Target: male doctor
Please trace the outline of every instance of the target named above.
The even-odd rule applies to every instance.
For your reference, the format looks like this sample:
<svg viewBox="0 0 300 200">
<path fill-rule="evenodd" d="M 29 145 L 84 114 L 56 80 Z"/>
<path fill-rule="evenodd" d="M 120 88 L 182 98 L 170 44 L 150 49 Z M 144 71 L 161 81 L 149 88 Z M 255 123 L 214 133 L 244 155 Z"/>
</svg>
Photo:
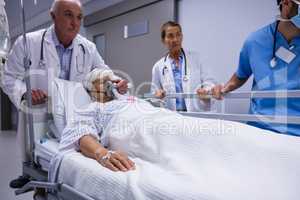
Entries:
<svg viewBox="0 0 300 200">
<path fill-rule="evenodd" d="M 51 90 L 50 86 L 53 79 L 56 77 L 67 80 L 77 81 L 81 81 L 89 71 L 95 68 L 108 68 L 97 51 L 96 46 L 85 38 L 78 34 L 80 28 L 83 15 L 81 2 L 78 0 L 54 0 L 50 12 L 54 24 L 45 30 L 40 30 L 27 34 L 27 42 L 30 60 L 30 76 L 32 91 L 32 105 L 43 104 L 51 94 Z M 16 107 L 20 108 L 21 101 L 25 98 L 26 86 L 24 81 L 25 75 L 25 70 L 23 64 L 24 52 L 23 37 L 19 37 L 16 41 L 9 55 L 3 74 L 2 82 L 3 90 L 9 97 Z M 10 183 L 10 187 L 17 188 L 21 187 L 28 182 L 28 178 L 22 176 Z M 124 80 L 117 80 L 117 85 L 120 93 L 125 93 L 127 90 L 127 82 Z"/>
<path fill-rule="evenodd" d="M 240 54 L 239 66 L 229 81 L 224 86 L 220 85 L 214 87 L 212 90 L 213 95 L 218 99 L 222 99 L 224 94 L 240 87 L 253 75 L 253 84 L 252 89 L 257 91 L 272 90 L 300 90 L 300 4 L 300 0 L 277 0 L 281 13 L 276 22 L 270 24 L 251 34 L 245 42 Z M 300 101 L 296 98 L 282 99 L 252 98 L 249 111 L 251 114 L 264 115 L 291 116 L 300 116 Z M 262 121 L 249 123 L 250 124 L 265 129 L 271 130 L 278 133 L 291 135 L 300 136 L 300 125 L 290 124 L 269 124 Z"/>
<path fill-rule="evenodd" d="M 161 38 L 162 42 L 168 50 L 168 53 L 154 64 L 152 72 L 152 83 L 151 92 L 160 98 L 164 98 L 166 93 L 197 93 L 200 98 L 186 98 L 166 99 L 166 107 L 172 110 L 181 111 L 210 111 L 211 107 L 211 102 L 203 97 L 215 84 L 214 79 L 208 74 L 206 69 L 202 66 L 197 53 L 183 50 L 182 45 L 183 36 L 180 24 L 170 21 L 162 25 L 161 30 Z"/>
</svg>

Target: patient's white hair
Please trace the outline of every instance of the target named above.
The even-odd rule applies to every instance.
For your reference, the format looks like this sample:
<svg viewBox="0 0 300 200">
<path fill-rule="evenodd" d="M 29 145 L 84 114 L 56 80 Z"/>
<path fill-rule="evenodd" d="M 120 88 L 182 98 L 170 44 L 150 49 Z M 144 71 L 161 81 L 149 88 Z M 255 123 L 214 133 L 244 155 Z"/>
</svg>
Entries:
<svg viewBox="0 0 300 200">
<path fill-rule="evenodd" d="M 91 91 L 93 88 L 93 82 L 99 79 L 107 79 L 113 81 L 113 80 L 117 80 L 120 78 L 116 76 L 115 76 L 112 70 L 108 69 L 104 69 L 96 68 L 95 69 L 88 73 L 85 78 L 83 82 L 83 85 L 86 90 Z"/>
</svg>

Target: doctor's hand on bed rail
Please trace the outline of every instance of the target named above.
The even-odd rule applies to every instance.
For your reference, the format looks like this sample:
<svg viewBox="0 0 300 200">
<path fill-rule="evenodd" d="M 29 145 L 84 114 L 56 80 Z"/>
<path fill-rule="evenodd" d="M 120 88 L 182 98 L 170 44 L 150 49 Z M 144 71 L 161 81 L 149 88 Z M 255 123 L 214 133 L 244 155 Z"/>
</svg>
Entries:
<svg viewBox="0 0 300 200">
<path fill-rule="evenodd" d="M 196 91 L 200 99 L 205 102 L 209 102 L 210 101 L 210 97 L 208 96 L 210 93 L 210 91 L 203 88 L 198 88 L 200 89 L 196 89 L 198 90 Z"/>
<path fill-rule="evenodd" d="M 158 98 L 162 99 L 166 96 L 166 92 L 164 90 L 160 89 L 156 91 L 154 95 Z"/>
<path fill-rule="evenodd" d="M 217 85 L 215 86 L 211 89 L 211 93 L 214 98 L 218 100 L 223 100 L 224 96 L 224 95 L 226 92 L 224 85 Z"/>
<path fill-rule="evenodd" d="M 216 85 L 216 86 L 212 88 L 211 92 L 213 97 L 219 100 L 221 100 L 223 99 L 225 94 L 239 88 L 240 87 L 249 79 L 247 78 L 240 78 L 235 74 L 233 74 L 233 75 L 228 82 L 224 85 Z"/>
<path fill-rule="evenodd" d="M 47 94 L 43 91 L 39 89 L 32 89 L 31 91 L 32 101 L 32 105 L 36 105 L 45 103 L 47 99 Z M 22 96 L 22 100 L 25 100 L 26 98 L 26 94 L 25 92 Z"/>
</svg>

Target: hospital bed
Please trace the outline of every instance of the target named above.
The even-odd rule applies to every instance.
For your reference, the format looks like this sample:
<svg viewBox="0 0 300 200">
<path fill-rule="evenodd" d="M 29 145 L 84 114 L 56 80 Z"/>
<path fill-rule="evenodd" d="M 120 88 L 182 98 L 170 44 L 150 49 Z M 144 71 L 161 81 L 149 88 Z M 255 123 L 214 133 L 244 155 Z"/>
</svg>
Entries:
<svg viewBox="0 0 300 200">
<path fill-rule="evenodd" d="M 23 174 L 30 176 L 32 180 L 22 188 L 15 191 L 17 196 L 26 192 L 38 189 L 45 189 L 47 194 L 43 199 L 65 199 L 90 200 L 94 199 L 87 194 L 74 188 L 73 186 L 67 183 L 53 183 L 48 180 L 48 173 L 49 171 L 51 158 L 58 152 L 58 140 L 53 136 L 53 132 L 57 131 L 51 122 L 53 116 L 48 111 L 52 106 L 47 107 L 46 105 L 33 108 L 34 113 L 38 113 L 33 115 L 33 123 L 34 135 L 28 132 L 28 120 L 26 116 L 26 101 L 22 102 L 24 109 L 19 111 L 19 117 L 18 134 L 24 134 L 23 142 L 21 147 L 29 160 L 23 163 Z M 293 90 L 295 91 L 280 91 L 272 92 L 274 91 L 254 92 L 236 92 L 227 94 L 224 98 L 233 99 L 245 99 L 258 97 L 263 98 L 300 98 L 300 91 Z M 254 121 L 261 120 L 262 116 L 242 114 L 231 114 L 209 113 L 198 113 L 195 112 L 191 113 L 180 113 L 189 116 L 205 118 L 214 118 L 237 121 Z M 300 117 L 285 117 L 263 116 L 264 120 L 271 123 L 283 123 L 300 124 Z M 167 98 L 185 97 L 190 98 L 197 98 L 197 94 L 168 94 Z M 144 99 L 154 98 L 152 94 L 147 94 L 143 96 Z"/>
</svg>

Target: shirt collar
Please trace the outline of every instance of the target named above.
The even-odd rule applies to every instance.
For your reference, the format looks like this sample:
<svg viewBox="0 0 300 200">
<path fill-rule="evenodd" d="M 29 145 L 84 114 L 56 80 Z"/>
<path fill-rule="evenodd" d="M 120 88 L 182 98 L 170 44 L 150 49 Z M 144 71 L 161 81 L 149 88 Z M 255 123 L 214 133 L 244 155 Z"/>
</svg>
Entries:
<svg viewBox="0 0 300 200">
<path fill-rule="evenodd" d="M 174 59 L 172 59 L 169 55 L 169 59 L 173 70 L 175 69 L 176 63 Z M 179 57 L 179 62 L 181 67 L 183 60 L 183 53 L 181 53 Z"/>
<path fill-rule="evenodd" d="M 52 36 L 54 43 L 56 47 L 60 47 L 64 49 L 67 49 L 72 50 L 74 45 L 72 44 L 75 42 L 72 41 L 71 45 L 69 47 L 65 48 L 63 44 L 60 43 L 55 32 L 55 29 L 53 25 L 51 32 L 52 32 Z"/>
<path fill-rule="evenodd" d="M 276 42 L 282 42 L 281 46 L 283 44 L 287 46 L 287 47 L 290 46 L 294 45 L 296 46 L 300 46 L 300 36 L 298 36 L 294 37 L 290 43 L 288 43 L 286 39 L 284 37 L 282 33 L 277 30 L 277 33 Z M 271 34 L 274 35 L 274 33 L 276 26 L 276 22 L 274 22 L 271 26 Z"/>
</svg>

